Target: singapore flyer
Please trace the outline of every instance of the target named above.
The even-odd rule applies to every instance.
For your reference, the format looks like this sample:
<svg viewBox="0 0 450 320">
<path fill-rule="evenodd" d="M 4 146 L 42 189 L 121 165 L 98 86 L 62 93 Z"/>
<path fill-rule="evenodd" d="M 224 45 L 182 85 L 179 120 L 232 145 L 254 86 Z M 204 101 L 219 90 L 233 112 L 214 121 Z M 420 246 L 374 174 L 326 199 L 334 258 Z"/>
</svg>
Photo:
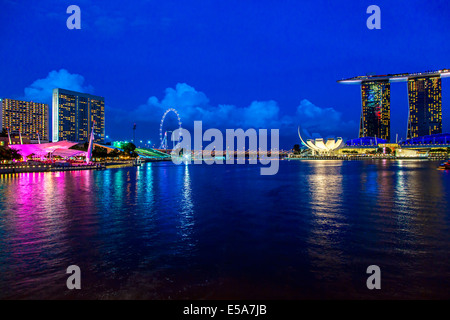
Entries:
<svg viewBox="0 0 450 320">
<path fill-rule="evenodd" d="M 160 133 L 159 131 L 160 139 L 160 144 L 161 142 L 160 149 L 168 150 L 168 141 L 170 137 L 168 139 L 167 133 L 172 131 L 163 131 L 164 121 L 168 113 L 173 112 L 177 117 L 178 124 L 178 128 L 181 129 L 181 120 L 179 115 L 175 108 L 170 108 L 165 111 L 165 112 L 162 117 L 160 124 Z M 181 137 L 179 136 L 177 141 L 173 141 L 175 142 L 180 141 Z"/>
</svg>

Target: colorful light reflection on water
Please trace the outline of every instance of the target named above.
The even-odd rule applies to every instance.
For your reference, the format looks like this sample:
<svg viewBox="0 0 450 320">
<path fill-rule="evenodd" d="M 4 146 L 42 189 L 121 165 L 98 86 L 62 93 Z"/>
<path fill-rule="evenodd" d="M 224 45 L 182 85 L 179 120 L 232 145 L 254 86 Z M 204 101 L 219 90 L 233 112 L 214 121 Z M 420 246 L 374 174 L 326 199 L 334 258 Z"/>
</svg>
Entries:
<svg viewBox="0 0 450 320">
<path fill-rule="evenodd" d="M 450 173 L 436 170 L 436 163 L 424 161 L 347 161 L 281 161 L 279 174 L 272 176 L 259 176 L 259 166 L 245 165 L 174 165 L 170 163 L 151 163 L 138 167 L 92 171 L 17 174 L 0 176 L 0 298 L 148 298 L 152 299 L 207 298 L 448 298 L 450 263 L 449 203 Z M 382 290 L 376 293 L 365 288 L 366 269 L 369 264 L 378 264 L 382 271 Z M 66 289 L 66 268 L 73 263 L 82 269 L 82 290 L 74 292 Z"/>
</svg>

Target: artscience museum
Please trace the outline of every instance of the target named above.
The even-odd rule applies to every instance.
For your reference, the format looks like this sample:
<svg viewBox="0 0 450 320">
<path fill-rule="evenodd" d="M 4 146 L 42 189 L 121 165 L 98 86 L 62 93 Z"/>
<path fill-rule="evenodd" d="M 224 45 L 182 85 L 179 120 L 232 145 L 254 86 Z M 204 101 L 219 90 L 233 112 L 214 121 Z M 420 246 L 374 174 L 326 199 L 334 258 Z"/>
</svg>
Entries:
<svg viewBox="0 0 450 320">
<path fill-rule="evenodd" d="M 344 141 L 341 137 L 335 138 L 337 139 L 331 138 L 325 140 L 322 138 L 311 139 L 307 139 L 306 142 L 303 139 L 300 132 L 300 127 L 298 133 L 300 139 L 303 145 L 310 149 L 314 155 L 332 155 L 336 151 L 342 148 L 346 145 Z"/>
</svg>

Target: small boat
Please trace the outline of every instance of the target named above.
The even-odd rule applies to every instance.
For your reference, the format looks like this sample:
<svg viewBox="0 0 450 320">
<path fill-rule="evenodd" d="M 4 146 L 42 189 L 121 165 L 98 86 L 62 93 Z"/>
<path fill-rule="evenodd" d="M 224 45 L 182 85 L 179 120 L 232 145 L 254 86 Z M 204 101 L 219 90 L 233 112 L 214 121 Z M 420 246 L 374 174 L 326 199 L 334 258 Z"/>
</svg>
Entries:
<svg viewBox="0 0 450 320">
<path fill-rule="evenodd" d="M 450 170 L 450 158 L 449 160 L 442 162 L 438 167 L 438 169 L 443 170 Z"/>
<path fill-rule="evenodd" d="M 137 158 L 133 161 L 133 166 L 140 166 L 145 162 L 139 157 Z"/>
</svg>

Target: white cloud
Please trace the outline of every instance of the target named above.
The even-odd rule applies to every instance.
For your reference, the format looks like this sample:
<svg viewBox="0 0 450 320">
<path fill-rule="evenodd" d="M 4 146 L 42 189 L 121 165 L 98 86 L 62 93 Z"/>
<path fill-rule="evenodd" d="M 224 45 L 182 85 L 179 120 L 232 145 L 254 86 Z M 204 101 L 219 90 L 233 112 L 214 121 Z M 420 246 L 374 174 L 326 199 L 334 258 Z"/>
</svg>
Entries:
<svg viewBox="0 0 450 320">
<path fill-rule="evenodd" d="M 49 73 L 46 78 L 36 80 L 28 87 L 24 91 L 25 95 L 21 98 L 24 100 L 29 101 L 41 102 L 51 104 L 52 92 L 54 88 L 61 88 L 80 92 L 91 93 L 93 92 L 93 87 L 84 84 L 85 79 L 82 75 L 69 73 L 66 69 L 61 69 L 58 71 L 54 70 Z"/>
<path fill-rule="evenodd" d="M 184 124 L 193 124 L 193 121 L 198 120 L 203 121 L 204 127 L 229 128 L 278 128 L 286 122 L 285 119 L 280 119 L 280 109 L 277 103 L 273 100 L 267 101 L 253 101 L 249 106 L 244 108 L 231 105 L 221 105 L 213 106 L 206 95 L 185 83 L 179 83 L 173 88 L 166 88 L 165 95 L 161 101 L 155 96 L 150 97 L 147 102 L 129 113 L 130 119 L 136 119 L 147 122 L 159 122 L 158 114 L 162 115 L 167 108 L 175 108 L 180 115 Z"/>
</svg>

